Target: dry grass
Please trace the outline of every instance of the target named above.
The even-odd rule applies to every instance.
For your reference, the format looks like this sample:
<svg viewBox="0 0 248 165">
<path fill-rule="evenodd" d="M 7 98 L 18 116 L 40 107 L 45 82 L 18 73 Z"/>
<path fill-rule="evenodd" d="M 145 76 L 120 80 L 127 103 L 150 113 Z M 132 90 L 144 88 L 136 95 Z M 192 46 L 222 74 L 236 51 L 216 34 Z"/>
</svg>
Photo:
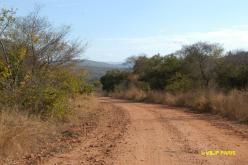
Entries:
<svg viewBox="0 0 248 165">
<path fill-rule="evenodd" d="M 226 95 L 219 93 L 211 94 L 211 98 L 210 96 L 209 98 L 211 105 L 211 110 L 215 113 L 219 113 L 224 115 L 230 118 L 235 119 L 241 121 L 247 122 L 248 120 L 248 92 L 234 91 L 233 91 Z"/>
<path fill-rule="evenodd" d="M 45 121 L 36 116 L 30 116 L 26 113 L 17 110 L 11 109 L 1 109 L 0 114 L 0 164 L 8 164 L 12 162 L 18 161 L 27 155 L 39 153 L 48 154 L 45 152 L 48 152 L 56 147 L 56 142 L 64 136 L 63 132 L 77 128 L 77 126 L 81 126 L 86 123 L 88 127 L 91 126 L 98 121 L 97 116 L 101 115 L 98 111 L 99 106 L 94 98 L 79 96 L 73 102 L 74 107 L 71 113 L 63 120 L 51 119 Z"/>
<path fill-rule="evenodd" d="M 153 91 L 145 92 L 138 89 L 133 88 L 126 91 L 110 94 L 114 97 L 128 99 L 138 101 L 143 101 L 147 102 L 165 104 L 179 106 L 184 106 L 189 107 L 197 111 L 202 112 L 209 112 L 222 115 L 227 117 L 233 119 L 243 122 L 248 122 L 248 91 L 240 91 L 234 90 L 226 94 L 212 90 L 205 91 L 198 90 L 200 91 L 192 91 L 184 93 L 173 94 L 162 92 L 157 92 Z"/>
<path fill-rule="evenodd" d="M 37 150 L 40 146 L 42 142 L 42 138 L 43 139 L 51 138 L 58 132 L 52 123 L 42 121 L 38 118 L 30 117 L 26 114 L 21 112 L 17 112 L 16 110 L 2 110 L 0 116 L 0 157 L 2 161 L 6 159 L 6 160 L 10 160 L 21 156 L 27 153 L 33 152 L 37 152 Z"/>
<path fill-rule="evenodd" d="M 133 88 L 126 91 L 123 91 L 111 93 L 112 96 L 119 98 L 123 98 L 136 101 L 144 101 L 144 100 L 147 96 L 147 94 L 143 91 L 139 89 L 135 88 Z"/>
</svg>

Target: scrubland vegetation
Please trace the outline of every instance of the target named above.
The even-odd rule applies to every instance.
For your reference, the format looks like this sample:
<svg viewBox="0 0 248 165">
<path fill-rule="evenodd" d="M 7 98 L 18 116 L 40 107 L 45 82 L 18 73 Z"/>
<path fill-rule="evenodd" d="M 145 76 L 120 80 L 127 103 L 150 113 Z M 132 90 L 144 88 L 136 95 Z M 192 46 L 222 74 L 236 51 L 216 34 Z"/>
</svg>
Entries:
<svg viewBox="0 0 248 165">
<path fill-rule="evenodd" d="M 94 106 L 95 102 L 91 102 L 85 95 L 89 95 L 93 90 L 92 85 L 86 83 L 84 70 L 80 70 L 74 67 L 75 60 L 83 51 L 85 46 L 79 41 L 68 40 L 69 27 L 65 27 L 57 28 L 53 27 L 47 19 L 39 16 L 39 9 L 26 16 L 20 17 L 16 17 L 14 10 L 2 9 L 0 12 L 0 149 L 0 164 L 7 160 L 16 159 L 30 152 L 35 152 L 47 143 L 52 142 L 60 136 L 62 131 L 67 129 L 72 124 L 78 124 L 86 121 L 80 119 L 90 119 L 90 115 L 96 112 Z M 81 109 L 75 108 L 75 101 L 80 98 Z M 85 113 L 88 109 L 93 111 Z M 92 105 L 87 107 L 88 103 Z M 87 116 L 82 118 L 85 114 Z"/>
<path fill-rule="evenodd" d="M 239 50 L 225 53 L 223 48 L 218 44 L 213 44 L 205 42 L 199 42 L 194 44 L 183 46 L 182 49 L 174 53 L 164 56 L 158 54 L 152 57 L 142 56 L 135 56 L 128 58 L 126 63 L 130 66 L 132 66 L 132 71 L 120 71 L 116 70 L 110 71 L 100 79 L 104 90 L 110 95 L 120 98 L 124 98 L 132 100 L 167 104 L 179 106 L 186 106 L 200 112 L 211 112 L 216 114 L 220 114 L 239 121 L 246 122 L 248 121 L 248 93 L 247 89 L 248 85 L 248 52 Z"/>
<path fill-rule="evenodd" d="M 93 86 L 99 86 L 99 82 L 88 84 L 85 78 L 85 71 L 75 67 L 78 61 L 77 57 L 84 51 L 85 47 L 80 41 L 68 39 L 69 27 L 54 27 L 47 19 L 40 16 L 38 9 L 26 16 L 18 17 L 13 10 L 1 9 L 0 14 L 0 164 L 13 163 L 23 158 L 31 161 L 38 158 L 45 157 L 52 152 L 60 150 L 59 147 L 63 148 L 70 142 L 65 142 L 65 137 L 72 137 L 87 133 L 89 127 L 93 127 L 101 120 L 99 116 L 104 116 L 99 109 L 104 108 L 99 106 L 93 98 L 88 96 L 93 92 Z M 159 54 L 152 57 L 142 56 L 134 56 L 127 59 L 127 65 L 132 66 L 132 71 L 114 70 L 108 72 L 101 79 L 102 89 L 112 96 L 134 100 L 190 107 L 197 111 L 217 113 L 242 122 L 248 122 L 248 51 L 238 51 L 225 53 L 222 47 L 218 44 L 212 44 L 204 42 L 199 42 L 192 45 L 187 45 L 175 53 L 164 56 Z M 72 129 L 78 129 L 75 133 Z M 26 155 L 33 152 L 34 155 Z"/>
</svg>

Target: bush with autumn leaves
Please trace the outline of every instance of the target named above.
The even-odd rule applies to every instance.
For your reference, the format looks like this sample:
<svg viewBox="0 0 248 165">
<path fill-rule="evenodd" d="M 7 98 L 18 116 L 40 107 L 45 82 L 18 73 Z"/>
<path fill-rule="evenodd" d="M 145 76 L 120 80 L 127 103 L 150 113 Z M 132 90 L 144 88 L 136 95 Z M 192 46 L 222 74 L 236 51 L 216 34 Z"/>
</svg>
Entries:
<svg viewBox="0 0 248 165">
<path fill-rule="evenodd" d="M 44 117 L 62 117 L 69 112 L 70 106 L 70 101 L 76 93 L 85 94 L 92 92 L 92 87 L 84 81 L 84 71 L 75 69 L 74 65 L 76 60 L 74 60 L 84 49 L 80 42 L 68 40 L 67 36 L 69 32 L 69 27 L 63 26 L 65 27 L 57 28 L 53 27 L 47 19 L 39 16 L 39 10 L 35 11 L 24 17 L 16 17 L 13 10 L 2 9 L 0 13 L 0 107 L 14 107 L 20 110 L 27 111 L 33 114 L 38 114 Z"/>
</svg>

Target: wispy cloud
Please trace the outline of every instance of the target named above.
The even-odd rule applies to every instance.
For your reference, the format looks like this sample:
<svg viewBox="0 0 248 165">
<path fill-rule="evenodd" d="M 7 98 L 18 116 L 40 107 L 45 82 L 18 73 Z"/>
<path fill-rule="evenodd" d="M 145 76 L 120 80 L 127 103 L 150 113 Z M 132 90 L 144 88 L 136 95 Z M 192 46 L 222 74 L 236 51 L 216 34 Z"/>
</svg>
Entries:
<svg viewBox="0 0 248 165">
<path fill-rule="evenodd" d="M 238 49 L 248 49 L 248 25 L 243 25 L 241 26 L 236 26 L 232 28 L 226 28 L 218 29 L 214 31 L 202 32 L 190 32 L 185 34 L 179 35 L 171 35 L 163 36 L 165 35 L 157 36 L 144 37 L 110 38 L 102 38 L 97 40 L 101 41 L 108 42 L 121 45 L 126 45 L 130 47 L 135 47 L 140 50 L 147 51 L 147 53 L 153 52 L 157 52 L 161 51 L 161 53 L 171 53 L 168 51 L 174 51 L 178 49 L 183 45 L 190 44 L 199 41 L 206 41 L 210 42 L 219 43 L 227 50 Z"/>
<path fill-rule="evenodd" d="M 216 31 L 206 32 L 196 32 L 187 34 L 183 36 L 177 36 L 178 38 L 187 43 L 191 43 L 196 41 L 199 40 L 207 41 L 212 42 L 217 42 L 221 44 L 227 49 L 248 49 L 248 28 L 246 29 L 236 28 L 233 28 L 229 29 L 221 29 Z"/>
<path fill-rule="evenodd" d="M 153 55 L 157 53 L 166 54 L 171 53 L 175 51 L 180 49 L 184 45 L 191 44 L 195 42 L 201 41 L 205 41 L 213 43 L 219 43 L 224 47 L 226 51 L 240 49 L 248 49 L 248 25 L 243 25 L 241 26 L 235 26 L 231 28 L 221 28 L 213 31 L 203 32 L 191 32 L 179 35 L 166 35 L 143 37 L 135 37 L 113 38 L 100 38 L 96 40 L 97 49 L 93 48 L 89 50 L 88 54 L 96 54 L 97 58 L 102 59 L 102 58 L 106 59 L 110 58 L 116 61 L 122 61 L 126 58 L 131 55 L 135 55 L 145 53 L 149 55 Z"/>
</svg>

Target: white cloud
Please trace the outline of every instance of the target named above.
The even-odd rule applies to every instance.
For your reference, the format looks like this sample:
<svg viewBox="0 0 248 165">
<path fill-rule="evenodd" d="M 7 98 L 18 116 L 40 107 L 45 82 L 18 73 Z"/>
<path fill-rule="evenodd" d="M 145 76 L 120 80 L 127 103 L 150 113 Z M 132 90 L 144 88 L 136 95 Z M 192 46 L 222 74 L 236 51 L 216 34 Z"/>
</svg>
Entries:
<svg viewBox="0 0 248 165">
<path fill-rule="evenodd" d="M 180 39 L 180 37 L 187 42 L 190 43 L 201 40 L 202 41 L 217 42 L 223 45 L 226 50 L 239 49 L 248 49 L 248 28 L 247 30 L 241 29 L 221 29 L 217 31 L 207 32 L 196 32 L 188 34 L 184 36 L 179 36 Z"/>
<path fill-rule="evenodd" d="M 183 45 L 187 44 L 191 44 L 198 41 L 207 41 L 213 43 L 219 43 L 224 46 L 225 50 L 240 49 L 248 49 L 248 26 L 238 26 L 240 27 L 236 27 L 227 29 L 219 29 L 215 31 L 203 32 L 192 32 L 181 35 L 177 35 L 157 36 L 146 37 L 124 38 L 107 38 L 99 39 L 99 41 L 103 41 L 117 44 L 126 45 L 133 47 L 135 47 L 146 50 L 151 49 L 156 50 L 165 50 L 162 52 L 166 52 L 167 50 L 171 50 L 178 49 Z"/>
<path fill-rule="evenodd" d="M 94 54 L 96 58 L 100 60 L 103 59 L 113 59 L 113 61 L 122 61 L 131 55 L 135 55 L 145 53 L 149 55 L 153 55 L 157 53 L 166 54 L 171 53 L 175 51 L 180 49 L 184 45 L 191 44 L 200 41 L 205 41 L 213 43 L 219 43 L 224 47 L 226 51 L 240 49 L 244 49 L 248 50 L 248 26 L 244 25 L 240 26 L 235 26 L 231 28 L 226 28 L 218 29 L 214 31 L 202 32 L 191 32 L 180 35 L 167 35 L 144 37 L 137 37 L 115 38 L 101 38 L 96 40 L 92 45 L 92 49 L 89 49 L 89 54 Z"/>
</svg>

